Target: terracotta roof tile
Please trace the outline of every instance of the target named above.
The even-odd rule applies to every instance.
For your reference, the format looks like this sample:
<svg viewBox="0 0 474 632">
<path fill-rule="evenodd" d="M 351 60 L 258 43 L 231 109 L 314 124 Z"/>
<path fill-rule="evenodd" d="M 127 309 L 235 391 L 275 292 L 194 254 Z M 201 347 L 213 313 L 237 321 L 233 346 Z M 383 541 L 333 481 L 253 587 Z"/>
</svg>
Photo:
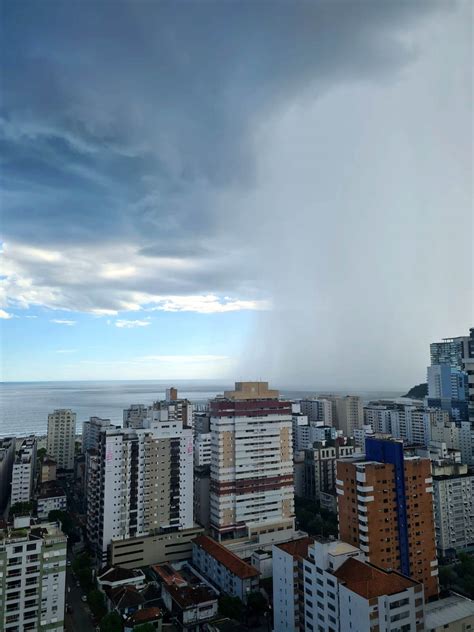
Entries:
<svg viewBox="0 0 474 632">
<path fill-rule="evenodd" d="M 358 560 L 354 558 L 348 558 L 334 574 L 347 588 L 365 598 L 368 599 L 385 595 L 391 595 L 399 593 L 408 588 L 419 585 L 419 583 L 394 571 L 387 571 Z"/>
<path fill-rule="evenodd" d="M 230 551 L 224 546 L 207 536 L 201 535 L 193 540 L 193 544 L 196 544 L 229 570 L 235 575 L 241 579 L 245 579 L 259 576 L 259 571 Z"/>
<path fill-rule="evenodd" d="M 284 543 L 278 544 L 277 547 L 293 556 L 293 557 L 297 559 L 301 559 L 308 556 L 308 547 L 314 543 L 314 538 L 308 537 L 302 538 Z"/>
</svg>

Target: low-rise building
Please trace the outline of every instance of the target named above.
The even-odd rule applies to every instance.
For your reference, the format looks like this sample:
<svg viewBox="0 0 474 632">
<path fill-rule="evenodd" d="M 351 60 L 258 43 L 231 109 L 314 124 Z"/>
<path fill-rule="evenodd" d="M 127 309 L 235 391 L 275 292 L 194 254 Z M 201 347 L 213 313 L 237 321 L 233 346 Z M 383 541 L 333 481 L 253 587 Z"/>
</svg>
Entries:
<svg viewBox="0 0 474 632">
<path fill-rule="evenodd" d="M 125 568 L 135 568 L 170 562 L 177 562 L 192 559 L 192 540 L 203 533 L 203 528 L 197 525 L 192 528 L 171 532 L 165 532 L 131 538 L 113 540 L 109 547 L 108 556 L 110 565 L 114 566 L 118 565 Z"/>
<path fill-rule="evenodd" d="M 192 556 L 193 564 L 209 581 L 221 591 L 231 596 L 239 597 L 245 603 L 249 594 L 258 590 L 259 582 L 259 572 L 252 566 L 227 549 L 226 547 L 207 536 L 201 535 L 193 541 L 193 552 Z"/>
<path fill-rule="evenodd" d="M 212 589 L 205 585 L 189 586 L 191 585 L 180 587 L 172 585 L 164 585 L 162 592 L 162 598 L 166 608 L 170 613 L 173 619 L 175 619 L 181 629 L 187 632 L 198 632 L 203 629 L 203 625 L 214 618 L 217 614 L 218 610 L 218 596 Z"/>
<path fill-rule="evenodd" d="M 66 559 L 67 540 L 57 524 L 53 523 L 31 526 L 29 517 L 15 518 L 14 527 L 0 530 L 0 592 L 3 602 L 0 608 L 0 630 L 7 632 L 15 632 L 26 630 L 32 630 L 54 632 L 63 632 L 64 626 Z"/>
<path fill-rule="evenodd" d="M 67 508 L 67 499 L 65 491 L 53 481 L 52 482 L 46 483 L 41 486 L 41 490 L 37 498 L 37 515 L 39 519 L 44 520 L 48 518 L 50 512 L 56 510 L 65 511 Z"/>
<path fill-rule="evenodd" d="M 135 588 L 140 589 L 144 587 L 146 579 L 144 573 L 139 569 L 129 569 L 118 567 L 106 566 L 97 573 L 97 582 L 99 589 L 105 592 L 106 589 L 112 589 L 124 586 L 134 586 Z"/>
<path fill-rule="evenodd" d="M 152 626 L 156 632 L 160 632 L 162 629 L 162 622 L 163 614 L 159 607 L 146 607 L 136 611 L 124 620 L 124 632 L 132 632 L 140 626 L 147 624 Z"/>
<path fill-rule="evenodd" d="M 430 603 L 426 604 L 425 609 L 425 632 L 466 632 L 470 630 L 474 630 L 474 601 L 458 594 L 452 592 L 449 596 Z"/>
<path fill-rule="evenodd" d="M 187 632 L 199 632 L 205 629 L 204 625 L 216 617 L 218 610 L 218 592 L 208 584 L 204 578 L 186 564 L 178 565 L 164 564 L 152 566 L 152 569 L 161 585 L 161 597 L 164 604 L 178 628 Z"/>
</svg>

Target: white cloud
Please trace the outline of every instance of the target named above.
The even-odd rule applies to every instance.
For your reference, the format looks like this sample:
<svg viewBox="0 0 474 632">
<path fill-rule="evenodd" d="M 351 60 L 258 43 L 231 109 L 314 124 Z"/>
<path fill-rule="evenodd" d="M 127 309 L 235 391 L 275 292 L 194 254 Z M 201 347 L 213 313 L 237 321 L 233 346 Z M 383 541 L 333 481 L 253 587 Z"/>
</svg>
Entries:
<svg viewBox="0 0 474 632">
<path fill-rule="evenodd" d="M 13 318 L 13 315 L 9 313 L 2 309 L 0 309 L 0 319 L 9 319 Z"/>
<path fill-rule="evenodd" d="M 55 319 L 51 319 L 50 322 L 57 324 L 68 326 L 72 326 L 76 324 L 76 322 L 75 320 Z"/>
<path fill-rule="evenodd" d="M 248 297 L 256 292 L 251 283 L 234 277 L 235 270 L 229 262 L 233 257 L 227 252 L 201 259 L 190 256 L 162 257 L 144 255 L 139 245 L 123 243 L 99 247 L 94 244 L 70 246 L 64 251 L 33 248 L 22 243 L 7 242 L 1 255 L 4 277 L 0 284 L 0 294 L 3 298 L 1 303 L 23 309 L 36 305 L 51 309 L 90 313 L 99 316 L 115 316 L 122 312 L 137 312 L 141 310 L 156 310 L 170 312 L 222 313 L 246 310 L 263 310 L 269 307 L 268 301 Z M 236 289 L 231 296 L 227 296 L 229 284 Z"/>
<path fill-rule="evenodd" d="M 150 325 L 152 323 L 148 320 L 130 320 L 120 319 L 115 321 L 115 326 L 119 328 L 128 328 L 145 327 Z"/>
<path fill-rule="evenodd" d="M 158 304 L 151 308 L 153 311 L 180 312 L 188 311 L 202 313 L 219 313 L 244 310 L 265 310 L 270 308 L 270 302 L 263 300 L 242 300 L 225 297 L 221 300 L 218 296 L 212 295 L 196 295 L 192 296 L 181 296 L 155 297 L 152 302 Z"/>
</svg>

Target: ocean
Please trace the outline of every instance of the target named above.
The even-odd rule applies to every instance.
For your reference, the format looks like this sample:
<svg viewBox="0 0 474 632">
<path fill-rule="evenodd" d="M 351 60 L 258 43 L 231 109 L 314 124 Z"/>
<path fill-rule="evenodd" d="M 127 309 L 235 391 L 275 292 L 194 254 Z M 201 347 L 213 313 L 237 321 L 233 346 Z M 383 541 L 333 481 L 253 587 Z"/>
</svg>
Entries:
<svg viewBox="0 0 474 632">
<path fill-rule="evenodd" d="M 77 415 L 77 432 L 81 433 L 82 423 L 92 416 L 107 418 L 117 425 L 121 425 L 123 409 L 132 404 L 150 404 L 156 400 L 164 399 L 166 387 L 173 386 L 178 388 L 179 397 L 186 398 L 197 404 L 202 404 L 234 385 L 229 384 L 194 380 L 169 382 L 171 381 L 108 381 L 8 382 L 0 383 L 0 436 L 24 436 L 33 433 L 39 435 L 46 434 L 48 413 L 59 408 L 71 408 Z M 360 394 L 364 401 L 372 399 L 400 397 L 401 393 L 392 391 L 378 392 L 369 391 L 356 393 L 352 390 L 352 394 Z M 281 389 L 281 396 L 296 398 L 317 394 L 317 391 L 298 391 Z M 331 391 L 337 393 L 342 391 Z"/>
</svg>

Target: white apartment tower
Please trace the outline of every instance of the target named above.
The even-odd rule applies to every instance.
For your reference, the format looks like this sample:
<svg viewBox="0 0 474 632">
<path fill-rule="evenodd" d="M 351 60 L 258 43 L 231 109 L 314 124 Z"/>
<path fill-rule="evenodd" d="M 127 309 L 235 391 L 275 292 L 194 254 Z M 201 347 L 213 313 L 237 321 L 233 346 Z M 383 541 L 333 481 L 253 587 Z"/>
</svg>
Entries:
<svg viewBox="0 0 474 632">
<path fill-rule="evenodd" d="M 30 630 L 41 632 L 63 632 L 64 624 L 67 540 L 57 524 L 51 523 L 31 526 L 29 518 L 15 518 L 14 527 L 0 531 L 0 592 L 3 602 L 0 608 L 0 630 L 7 632 L 14 632 Z"/>
<path fill-rule="evenodd" d="M 267 382 L 238 382 L 234 391 L 226 391 L 223 397 L 212 400 L 210 405 L 211 419 L 211 480 L 210 513 L 211 529 L 216 539 L 221 540 L 269 533 L 281 530 L 294 530 L 294 499 L 292 445 L 292 412 L 290 402 L 280 401 L 278 390 L 269 390 Z"/>
<path fill-rule="evenodd" d="M 48 415 L 47 453 L 56 459 L 58 469 L 72 470 L 74 466 L 75 440 L 76 426 L 76 414 L 68 409 L 59 409 Z"/>
<path fill-rule="evenodd" d="M 168 423 L 154 422 L 152 427 L 145 429 L 124 429 L 109 427 L 100 432 L 96 454 L 90 453 L 88 458 L 87 523 L 88 540 L 95 550 L 98 559 L 105 562 L 107 558 L 107 549 L 112 540 L 125 539 L 152 533 L 159 533 L 167 530 L 174 531 L 193 527 L 193 446 L 192 429 L 183 427 L 180 422 Z"/>
<path fill-rule="evenodd" d="M 37 440 L 33 435 L 24 439 L 16 456 L 13 466 L 12 475 L 11 498 L 11 505 L 22 502 L 28 502 L 32 499 L 36 461 Z"/>
</svg>

